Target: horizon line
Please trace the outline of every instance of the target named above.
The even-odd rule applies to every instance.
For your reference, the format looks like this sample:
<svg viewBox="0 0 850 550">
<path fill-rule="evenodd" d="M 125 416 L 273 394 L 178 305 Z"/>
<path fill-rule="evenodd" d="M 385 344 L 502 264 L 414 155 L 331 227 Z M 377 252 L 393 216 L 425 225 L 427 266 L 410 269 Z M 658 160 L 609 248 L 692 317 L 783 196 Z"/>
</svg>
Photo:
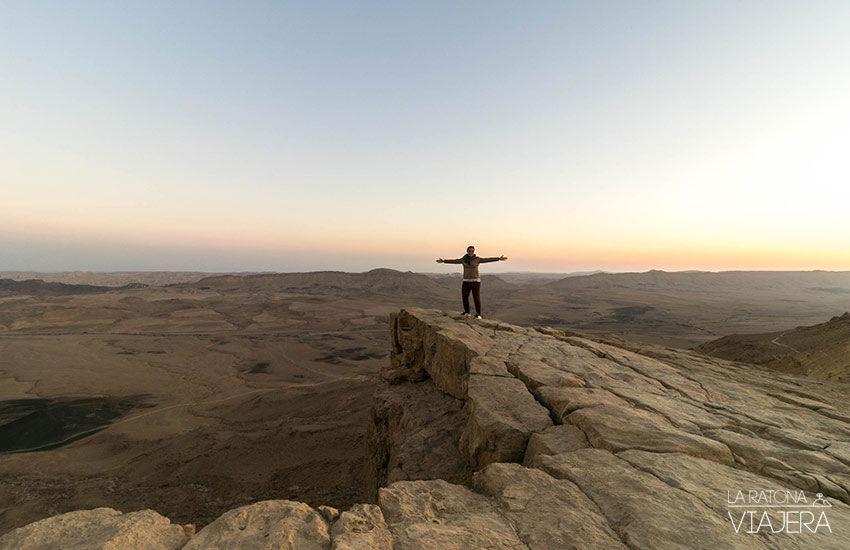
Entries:
<svg viewBox="0 0 850 550">
<path fill-rule="evenodd" d="M 121 270 L 92 270 L 80 269 L 58 270 L 16 269 L 6 270 L 0 269 L 0 274 L 63 274 L 70 273 L 115 274 L 144 273 L 194 273 L 224 275 L 296 274 L 313 273 L 325 273 L 329 272 L 359 274 L 380 270 L 387 270 L 402 273 L 413 273 L 427 275 L 460 276 L 458 272 L 450 272 L 402 270 L 388 267 L 374 267 L 363 271 L 351 271 L 332 269 L 323 269 L 299 271 L 259 270 L 208 270 L 186 269 L 160 270 L 129 269 Z M 838 269 L 834 270 L 817 268 L 807 269 L 725 269 L 721 270 L 697 269 L 670 270 L 652 268 L 642 271 L 633 270 L 617 271 L 597 269 L 569 271 L 504 271 L 484 274 L 491 275 L 519 274 L 524 275 L 576 275 L 613 274 L 643 274 L 655 272 L 662 273 L 811 273 L 819 272 L 828 273 L 850 273 L 850 269 Z"/>
</svg>

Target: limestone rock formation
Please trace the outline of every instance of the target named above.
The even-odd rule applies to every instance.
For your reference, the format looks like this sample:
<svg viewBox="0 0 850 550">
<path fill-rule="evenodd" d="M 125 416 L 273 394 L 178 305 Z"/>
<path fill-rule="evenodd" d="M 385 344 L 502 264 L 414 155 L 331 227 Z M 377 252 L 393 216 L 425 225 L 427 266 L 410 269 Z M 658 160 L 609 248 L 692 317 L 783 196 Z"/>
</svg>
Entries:
<svg viewBox="0 0 850 550">
<path fill-rule="evenodd" d="M 460 448 L 468 464 L 477 469 L 493 462 L 522 460 L 530 434 L 552 425 L 548 410 L 535 400 L 524 383 L 511 375 L 506 362 L 528 338 L 528 330 L 487 320 L 471 324 L 438 311 L 409 309 L 391 317 L 392 353 L 392 370 L 405 369 L 425 372 L 437 388 L 465 403 L 466 424 L 460 438 Z"/>
<path fill-rule="evenodd" d="M 146 510 L 124 514 L 109 508 L 99 508 L 92 510 L 75 511 L 35 522 L 10 532 L 0 537 L 0 550 L 112 550 L 142 548 L 149 550 L 177 550 L 184 547 L 188 537 L 183 527 L 173 524 L 166 518 L 150 510 Z"/>
<path fill-rule="evenodd" d="M 508 520 L 489 499 L 464 487 L 447 483 L 441 480 L 399 482 L 380 490 L 379 503 L 395 540 L 395 550 L 443 549 L 448 550 L 483 549 L 502 550 L 526 548 L 521 541 Z"/>
<path fill-rule="evenodd" d="M 548 411 L 536 401 L 520 380 L 498 376 L 474 374 L 469 376 L 466 410 L 468 421 L 460 441 L 461 448 L 471 465 L 477 469 L 494 462 L 518 461 L 522 459 L 530 435 L 553 425 Z"/>
<path fill-rule="evenodd" d="M 261 550 L 327 550 L 330 545 L 330 536 L 328 524 L 320 513 L 306 504 L 283 500 L 261 502 L 231 510 L 204 528 L 185 546 L 185 550 L 226 550 L 230 549 Z"/>
<path fill-rule="evenodd" d="M 572 482 L 554 478 L 539 470 L 526 468 L 515 464 L 500 463 L 487 466 L 475 475 L 476 487 L 497 500 L 503 513 L 515 528 L 521 540 L 531 549 L 557 548 L 566 550 L 592 548 L 604 548 L 614 550 L 626 550 L 626 546 L 622 543 L 594 502 L 584 494 L 580 488 Z"/>
<path fill-rule="evenodd" d="M 475 471 L 473 488 L 496 499 L 498 512 L 506 516 L 527 548 L 615 548 L 617 544 L 632 548 L 796 548 L 806 543 L 794 525 L 766 534 L 767 526 L 733 524 L 733 513 L 761 510 L 730 507 L 729 494 L 763 489 L 801 496 L 810 507 L 819 493 L 830 500 L 829 525 L 809 534 L 826 548 L 840 548 L 846 539 L 833 533 L 849 532 L 850 494 L 850 417 L 846 397 L 849 387 L 770 373 L 760 369 L 674 349 L 611 342 L 548 329 L 528 329 L 491 321 L 473 321 L 439 312 L 407 309 L 393 317 L 393 369 L 406 369 L 465 403 L 466 423 L 460 438 L 461 453 Z"/>
<path fill-rule="evenodd" d="M 356 504 L 348 511 L 342 512 L 338 520 L 334 523 L 332 528 L 333 550 L 393 550 L 393 538 L 384 520 L 382 512 L 378 506 L 369 504 Z"/>
<path fill-rule="evenodd" d="M 522 465 L 529 466 L 535 463 L 537 457 L 544 455 L 552 455 L 570 452 L 590 446 L 585 433 L 577 427 L 572 425 L 554 425 L 537 433 L 533 433 L 529 439 Z"/>
<path fill-rule="evenodd" d="M 367 494 L 371 493 L 377 499 L 377 489 L 397 481 L 427 479 L 442 479 L 453 483 L 468 484 L 471 480 L 472 470 L 460 453 L 459 440 L 466 421 L 462 408 L 463 402 L 438 390 L 429 379 L 418 383 L 403 382 L 376 393 L 373 409 L 373 419 L 371 443 L 373 456 L 373 473 L 367 481 Z"/>
</svg>

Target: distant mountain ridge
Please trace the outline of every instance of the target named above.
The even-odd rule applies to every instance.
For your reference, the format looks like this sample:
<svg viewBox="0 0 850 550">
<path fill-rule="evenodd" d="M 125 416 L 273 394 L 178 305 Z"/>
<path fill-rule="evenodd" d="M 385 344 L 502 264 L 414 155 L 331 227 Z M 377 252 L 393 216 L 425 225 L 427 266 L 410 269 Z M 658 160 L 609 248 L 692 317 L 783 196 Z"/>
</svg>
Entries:
<svg viewBox="0 0 850 550">
<path fill-rule="evenodd" d="M 248 272 L 228 272 L 224 273 L 218 272 L 157 271 L 127 271 L 107 272 L 85 271 L 44 272 L 34 271 L 0 271 L 0 278 L 10 279 L 20 281 L 38 279 L 48 282 L 52 282 L 69 284 L 117 287 L 132 283 L 142 283 L 151 286 L 160 286 L 197 281 L 204 277 L 217 275 L 232 274 L 242 275 Z"/>
<path fill-rule="evenodd" d="M 778 289 L 784 287 L 804 288 L 816 292 L 850 292 L 850 272 L 846 271 L 724 271 L 718 272 L 696 271 L 684 271 L 672 272 L 657 270 L 651 270 L 646 272 L 622 273 L 596 273 L 591 275 L 567 277 L 548 284 L 547 287 L 559 289 L 614 288 L 648 289 L 653 288 L 699 289 L 704 290 L 731 288 L 740 289 L 750 287 Z"/>
<path fill-rule="evenodd" d="M 139 288 L 146 288 L 148 285 L 140 283 L 132 283 L 119 287 L 113 287 L 89 285 L 79 285 L 51 282 L 46 282 L 38 279 L 19 281 L 8 279 L 0 279 L 0 295 L 24 295 L 47 296 L 73 295 Z"/>
<path fill-rule="evenodd" d="M 445 288 L 427 276 L 411 272 L 402 272 L 385 268 L 377 268 L 364 273 L 351 273 L 339 271 L 325 271 L 294 273 L 261 274 L 241 276 L 228 275 L 208 277 L 187 285 L 196 288 L 223 291 L 266 291 L 329 294 L 356 292 L 366 292 L 388 294 L 396 294 L 414 292 L 418 295 L 425 294 L 442 294 Z"/>
</svg>

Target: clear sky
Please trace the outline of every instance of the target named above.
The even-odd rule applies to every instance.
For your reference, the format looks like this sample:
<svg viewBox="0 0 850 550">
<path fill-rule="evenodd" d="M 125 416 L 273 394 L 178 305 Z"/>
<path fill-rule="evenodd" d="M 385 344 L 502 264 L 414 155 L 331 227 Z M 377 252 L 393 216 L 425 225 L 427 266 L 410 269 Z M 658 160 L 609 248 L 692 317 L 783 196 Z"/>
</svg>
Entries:
<svg viewBox="0 0 850 550">
<path fill-rule="evenodd" d="M 850 269 L 850 2 L 447 1 L 443 2 L 60 1 L 0 0 L 0 270 L 366 270 L 377 266 L 416 271 L 456 271 L 433 262 L 438 257 L 458 257 L 473 243 L 481 256 L 507 254 L 509 262 L 488 266 L 490 271 L 801 269 Z"/>
</svg>

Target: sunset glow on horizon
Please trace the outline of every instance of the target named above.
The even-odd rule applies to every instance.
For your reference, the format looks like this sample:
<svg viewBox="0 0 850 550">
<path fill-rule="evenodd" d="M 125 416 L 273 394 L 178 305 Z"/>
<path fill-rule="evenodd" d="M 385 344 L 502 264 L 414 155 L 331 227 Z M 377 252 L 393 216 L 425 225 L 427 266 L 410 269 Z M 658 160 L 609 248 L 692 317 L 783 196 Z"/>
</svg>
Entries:
<svg viewBox="0 0 850 550">
<path fill-rule="evenodd" d="M 506 254 L 510 261 L 487 267 L 489 271 L 850 270 L 846 209 L 850 201 L 850 45 L 850 3 L 657 3 L 641 6 L 629 2 L 417 3 L 146 2 L 137 4 L 9 2 L 0 7 L 0 173 L 0 270 L 364 271 L 375 267 L 434 272 L 457 271 L 433 260 L 461 256 L 469 243 L 483 256 Z"/>
</svg>

